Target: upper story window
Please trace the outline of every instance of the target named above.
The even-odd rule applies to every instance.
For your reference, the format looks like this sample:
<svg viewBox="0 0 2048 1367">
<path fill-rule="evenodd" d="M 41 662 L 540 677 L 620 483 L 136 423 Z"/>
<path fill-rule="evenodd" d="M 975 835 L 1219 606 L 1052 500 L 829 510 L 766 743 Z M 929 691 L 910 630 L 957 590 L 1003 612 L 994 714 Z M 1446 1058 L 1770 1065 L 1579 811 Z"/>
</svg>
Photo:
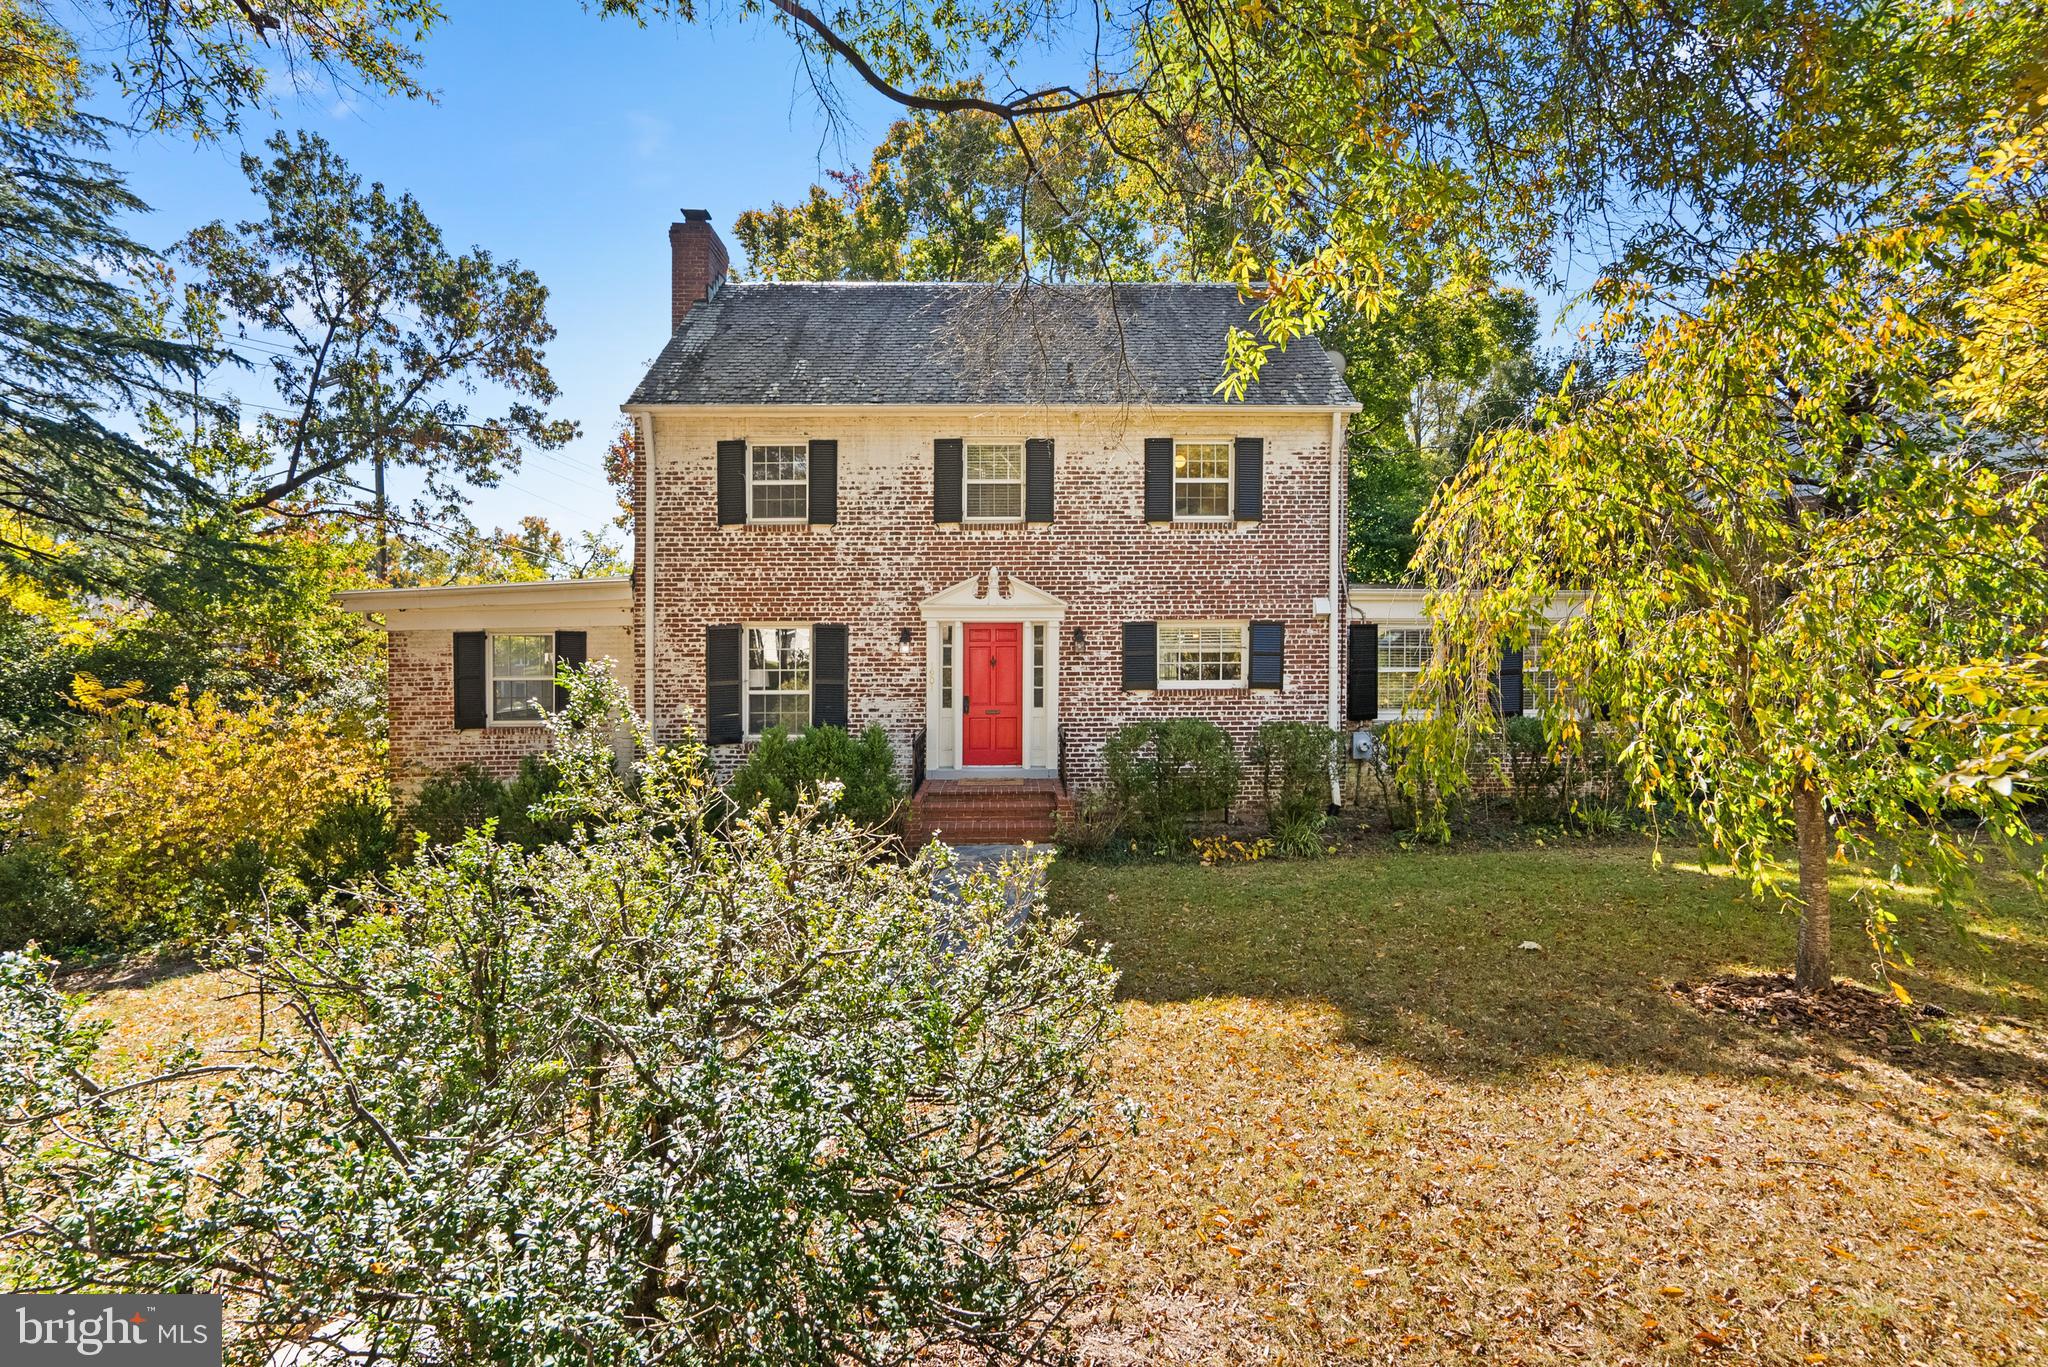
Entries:
<svg viewBox="0 0 2048 1367">
<path fill-rule="evenodd" d="M 1174 448 L 1173 477 L 1173 516 L 1177 520 L 1228 519 L 1231 515 L 1232 443 L 1227 440 L 1176 440 Z"/>
<path fill-rule="evenodd" d="M 539 723 L 552 708 L 555 672 L 554 639 L 551 634 L 493 634 L 489 638 L 491 722 L 495 724 Z"/>
<path fill-rule="evenodd" d="M 804 626 L 751 626 L 746 629 L 747 667 L 745 698 L 745 730 L 749 736 L 759 736 L 770 727 L 779 726 L 793 732 L 805 728 L 811 719 L 811 628 Z"/>
<path fill-rule="evenodd" d="M 969 443 L 964 446 L 964 516 L 967 521 L 1021 521 L 1024 511 L 1024 447 L 1022 443 Z"/>
<path fill-rule="evenodd" d="M 804 522 L 808 516 L 809 451 L 806 443 L 776 443 L 751 445 L 748 455 L 748 515 L 751 522 Z"/>
<path fill-rule="evenodd" d="M 1157 627 L 1157 680 L 1160 687 L 1242 687 L 1246 680 L 1246 626 L 1242 623 L 1184 623 L 1160 622 Z"/>
<path fill-rule="evenodd" d="M 1420 674 L 1431 658 L 1432 650 L 1431 630 L 1428 626 L 1384 627 L 1378 633 L 1378 701 L 1381 715 L 1402 715 L 1411 710 L 1411 703 Z"/>
</svg>

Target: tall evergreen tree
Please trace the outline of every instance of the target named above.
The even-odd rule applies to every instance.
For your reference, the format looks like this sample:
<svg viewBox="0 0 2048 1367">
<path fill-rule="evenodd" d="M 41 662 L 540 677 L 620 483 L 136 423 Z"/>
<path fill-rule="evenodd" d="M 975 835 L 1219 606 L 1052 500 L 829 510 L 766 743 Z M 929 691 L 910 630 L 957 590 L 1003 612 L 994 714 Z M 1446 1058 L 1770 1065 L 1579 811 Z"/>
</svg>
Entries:
<svg viewBox="0 0 2048 1367">
<path fill-rule="evenodd" d="M 118 218 L 146 208 L 98 154 L 104 149 L 104 125 L 81 115 L 30 126 L 0 120 L 0 570 L 38 581 L 118 581 L 165 521 L 209 494 L 181 463 L 146 445 L 122 421 L 151 405 L 190 406 L 197 377 L 217 359 L 207 350 L 167 336 L 155 287 L 164 279 L 162 261 L 121 229 Z"/>
</svg>

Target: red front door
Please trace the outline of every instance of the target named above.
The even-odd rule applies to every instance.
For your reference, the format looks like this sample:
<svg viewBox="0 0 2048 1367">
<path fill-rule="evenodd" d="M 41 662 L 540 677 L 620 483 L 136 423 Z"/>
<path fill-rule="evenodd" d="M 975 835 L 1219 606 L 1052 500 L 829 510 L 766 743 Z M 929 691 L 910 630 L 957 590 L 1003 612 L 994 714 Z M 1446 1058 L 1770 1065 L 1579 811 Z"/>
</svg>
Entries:
<svg viewBox="0 0 2048 1367">
<path fill-rule="evenodd" d="M 963 764 L 968 766 L 1021 765 L 1023 756 L 1022 657 L 1020 624 L 967 624 L 963 698 Z"/>
</svg>

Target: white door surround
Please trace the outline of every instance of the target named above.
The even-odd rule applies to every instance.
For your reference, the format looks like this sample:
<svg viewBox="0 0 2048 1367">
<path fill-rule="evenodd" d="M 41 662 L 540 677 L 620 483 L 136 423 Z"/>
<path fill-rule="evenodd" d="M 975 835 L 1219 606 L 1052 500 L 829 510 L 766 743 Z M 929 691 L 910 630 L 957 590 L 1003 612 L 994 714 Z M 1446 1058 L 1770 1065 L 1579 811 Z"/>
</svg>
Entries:
<svg viewBox="0 0 2048 1367">
<path fill-rule="evenodd" d="M 940 777 L 1054 776 L 1057 772 L 1060 639 L 1065 607 L 1061 601 L 992 565 L 985 575 L 978 574 L 931 595 L 919 605 L 926 633 L 926 762 L 928 775 Z M 974 622 L 1021 624 L 1024 716 L 1023 765 L 1015 766 L 962 768 L 962 716 L 960 707 L 965 625 Z M 951 640 L 950 690 L 947 685 L 949 631 Z M 1043 693 L 1036 687 L 1042 670 Z"/>
</svg>

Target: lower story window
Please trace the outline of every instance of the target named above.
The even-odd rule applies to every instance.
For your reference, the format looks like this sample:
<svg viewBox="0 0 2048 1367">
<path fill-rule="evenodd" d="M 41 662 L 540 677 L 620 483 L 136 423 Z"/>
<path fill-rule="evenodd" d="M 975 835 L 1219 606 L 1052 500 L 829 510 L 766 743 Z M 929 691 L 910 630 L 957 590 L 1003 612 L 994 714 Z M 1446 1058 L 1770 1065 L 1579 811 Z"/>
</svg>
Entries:
<svg viewBox="0 0 2048 1367">
<path fill-rule="evenodd" d="M 1404 714 L 1410 710 L 1419 677 L 1432 654 L 1431 632 L 1427 626 L 1391 628 L 1382 626 L 1379 631 L 1377 672 L 1379 709 L 1382 714 Z"/>
<path fill-rule="evenodd" d="M 1160 623 L 1157 628 L 1157 676 L 1160 686 L 1241 686 L 1245 683 L 1246 629 L 1243 623 Z"/>
<path fill-rule="evenodd" d="M 949 709 L 953 706 L 953 674 L 954 628 L 950 623 L 941 628 L 941 657 L 940 680 L 942 708 Z"/>
<path fill-rule="evenodd" d="M 491 720 L 496 723 L 538 722 L 544 719 L 552 707 L 555 669 L 553 636 L 549 634 L 494 634 L 490 636 Z"/>
<path fill-rule="evenodd" d="M 808 725 L 811 714 L 811 635 L 809 627 L 760 626 L 747 628 L 746 733 L 757 736 L 775 725 L 794 732 Z"/>
<path fill-rule="evenodd" d="M 1032 706 L 1042 709 L 1045 705 L 1045 689 L 1047 666 L 1046 625 L 1040 623 L 1032 625 L 1033 696 Z"/>
<path fill-rule="evenodd" d="M 1540 713 L 1554 700 L 1556 693 L 1555 672 L 1543 663 L 1548 627 L 1544 622 L 1532 627 L 1531 635 L 1522 655 L 1524 686 L 1524 711 L 1533 714 Z"/>
</svg>

